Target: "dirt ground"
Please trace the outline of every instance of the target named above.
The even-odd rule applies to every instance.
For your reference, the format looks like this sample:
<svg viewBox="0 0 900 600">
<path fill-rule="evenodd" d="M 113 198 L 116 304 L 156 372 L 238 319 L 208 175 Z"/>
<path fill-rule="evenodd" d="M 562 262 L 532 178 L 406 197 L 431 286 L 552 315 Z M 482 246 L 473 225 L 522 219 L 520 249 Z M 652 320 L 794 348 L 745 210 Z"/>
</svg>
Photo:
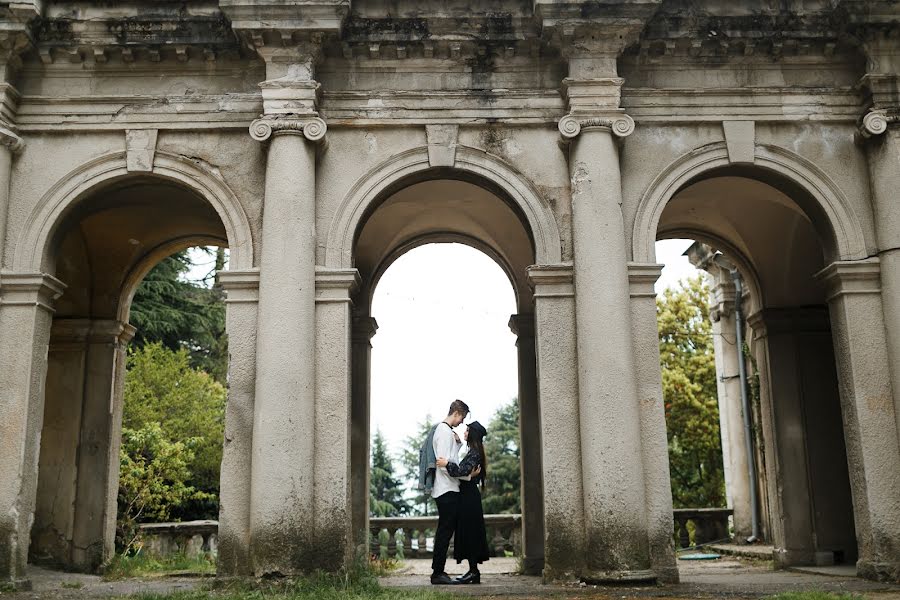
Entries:
<svg viewBox="0 0 900 600">
<path fill-rule="evenodd" d="M 900 585 L 875 583 L 847 576 L 786 571 L 773 571 L 768 563 L 725 557 L 715 561 L 680 562 L 681 583 L 672 585 L 640 586 L 542 585 L 540 578 L 515 575 L 517 565 L 515 559 L 494 559 L 482 566 L 483 582 L 480 586 L 449 586 L 441 589 L 456 594 L 489 598 L 588 598 L 592 600 L 624 600 L 644 598 L 656 598 L 674 600 L 705 598 L 755 599 L 786 591 L 813 590 L 854 593 L 873 600 L 900 600 Z M 208 578 L 179 575 L 106 582 L 96 576 L 59 572 L 33 567 L 29 572 L 32 590 L 0 593 L 0 597 L 15 600 L 52 598 L 65 600 L 119 596 L 143 592 L 170 593 L 198 588 Z M 408 560 L 394 573 L 381 579 L 383 586 L 403 589 L 428 588 L 429 560 Z M 450 575 L 460 574 L 465 571 L 465 565 L 447 564 Z"/>
</svg>

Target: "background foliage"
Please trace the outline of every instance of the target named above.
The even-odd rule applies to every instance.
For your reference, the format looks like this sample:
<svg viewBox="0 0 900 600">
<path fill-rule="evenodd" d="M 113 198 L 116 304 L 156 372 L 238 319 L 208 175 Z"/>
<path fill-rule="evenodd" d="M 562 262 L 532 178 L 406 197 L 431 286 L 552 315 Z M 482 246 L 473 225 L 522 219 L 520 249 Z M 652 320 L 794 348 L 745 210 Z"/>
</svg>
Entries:
<svg viewBox="0 0 900 600">
<path fill-rule="evenodd" d="M 227 341 L 224 330 L 224 304 L 222 291 L 214 282 L 225 261 L 225 250 L 221 249 L 203 249 L 211 258 L 212 267 L 200 281 L 190 281 L 185 278 L 194 266 L 187 251 L 178 253 L 160 262 L 138 286 L 131 306 L 130 321 L 138 329 L 129 350 L 125 383 L 119 493 L 118 538 L 120 550 L 131 543 L 137 523 L 149 521 L 218 518 L 219 473 L 222 454 L 226 392 L 224 385 L 227 371 Z"/>
<path fill-rule="evenodd" d="M 190 281 L 184 278 L 194 265 L 187 251 L 177 253 L 163 260 L 151 270 L 138 287 L 131 306 L 130 322 L 138 329 L 130 346 L 140 348 L 149 343 L 158 342 L 172 350 L 186 349 L 189 353 L 191 365 L 208 373 L 221 383 L 225 382 L 227 367 L 227 339 L 225 335 L 225 318 L 224 293 L 219 285 L 206 285 L 216 280 L 216 274 L 224 267 L 225 259 L 224 248 L 202 250 L 215 257 L 212 268 L 201 281 Z"/>
<path fill-rule="evenodd" d="M 389 454 L 383 437 L 380 431 L 376 431 L 372 441 L 371 454 L 370 489 L 370 512 L 371 516 L 381 517 L 396 516 L 409 513 L 411 508 L 404 496 L 404 486 L 400 479 L 395 477 L 393 461 Z"/>
<path fill-rule="evenodd" d="M 725 492 L 717 395 L 716 374 L 711 323 L 708 317 L 709 288 L 703 275 L 682 281 L 679 287 L 666 289 L 657 300 L 657 311 L 660 345 L 660 351 L 673 501 L 676 508 L 725 506 Z"/>
</svg>

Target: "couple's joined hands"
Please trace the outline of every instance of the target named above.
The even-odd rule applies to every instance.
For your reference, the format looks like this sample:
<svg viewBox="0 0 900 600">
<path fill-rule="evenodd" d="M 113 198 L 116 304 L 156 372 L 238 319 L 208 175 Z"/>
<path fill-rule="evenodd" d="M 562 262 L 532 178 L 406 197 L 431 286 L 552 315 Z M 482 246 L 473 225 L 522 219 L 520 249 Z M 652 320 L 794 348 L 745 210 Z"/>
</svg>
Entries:
<svg viewBox="0 0 900 600">
<path fill-rule="evenodd" d="M 446 467 L 449 462 L 449 460 L 443 457 L 439 457 L 436 461 L 436 466 L 440 468 Z M 476 469 L 472 471 L 471 476 L 474 477 L 478 476 L 481 472 L 481 466 L 479 465 Z"/>
</svg>

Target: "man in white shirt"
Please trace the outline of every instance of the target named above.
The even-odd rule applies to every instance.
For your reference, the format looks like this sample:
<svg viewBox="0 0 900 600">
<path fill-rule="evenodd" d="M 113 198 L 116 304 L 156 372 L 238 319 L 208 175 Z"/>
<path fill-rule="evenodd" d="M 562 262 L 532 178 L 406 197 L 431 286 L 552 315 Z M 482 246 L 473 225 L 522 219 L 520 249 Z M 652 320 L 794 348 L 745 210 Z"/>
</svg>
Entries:
<svg viewBox="0 0 900 600">
<path fill-rule="evenodd" d="M 437 585 L 453 584 L 453 580 L 444 572 L 450 540 L 456 530 L 459 488 L 459 481 L 447 473 L 446 467 L 437 467 L 432 493 L 438 508 L 439 519 L 434 541 L 431 583 Z M 457 462 L 461 444 L 452 429 L 462 423 L 469 412 L 469 408 L 462 400 L 455 400 L 450 406 L 447 417 L 436 428 L 433 435 L 433 449 L 436 457 L 449 457 L 450 461 Z"/>
</svg>

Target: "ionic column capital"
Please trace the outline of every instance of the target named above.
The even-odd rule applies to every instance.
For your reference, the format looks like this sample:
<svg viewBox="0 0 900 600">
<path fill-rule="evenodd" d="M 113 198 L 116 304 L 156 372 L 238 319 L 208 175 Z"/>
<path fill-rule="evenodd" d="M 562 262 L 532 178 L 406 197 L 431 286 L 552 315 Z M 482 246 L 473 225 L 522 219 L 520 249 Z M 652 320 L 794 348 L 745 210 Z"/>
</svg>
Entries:
<svg viewBox="0 0 900 600">
<path fill-rule="evenodd" d="M 325 136 L 327 125 L 324 120 L 317 116 L 271 115 L 264 115 L 252 122 L 249 129 L 250 135 L 253 139 L 259 142 L 264 142 L 274 135 L 286 134 L 301 135 L 310 141 L 317 142 Z"/>
<path fill-rule="evenodd" d="M 866 139 L 883 134 L 887 131 L 889 124 L 897 122 L 900 118 L 900 114 L 893 114 L 884 109 L 872 109 L 863 117 L 858 129 L 860 135 Z"/>
<path fill-rule="evenodd" d="M 610 131 L 619 138 L 624 138 L 631 134 L 635 128 L 634 119 L 623 113 L 618 115 L 594 117 L 582 116 L 570 114 L 561 118 L 558 124 L 558 129 L 565 140 L 572 140 L 581 133 L 582 129 L 595 128 L 602 128 Z"/>
</svg>

